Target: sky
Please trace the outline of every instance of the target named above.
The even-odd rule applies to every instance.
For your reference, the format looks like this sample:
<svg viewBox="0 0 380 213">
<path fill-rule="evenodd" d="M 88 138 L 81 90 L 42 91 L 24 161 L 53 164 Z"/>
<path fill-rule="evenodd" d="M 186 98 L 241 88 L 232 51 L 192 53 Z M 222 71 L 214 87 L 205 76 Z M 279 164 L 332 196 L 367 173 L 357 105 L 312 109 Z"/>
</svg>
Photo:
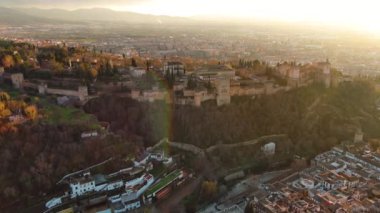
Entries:
<svg viewBox="0 0 380 213">
<path fill-rule="evenodd" d="M 378 0 L 0 0 L 0 6 L 15 7 L 34 7 L 71 9 L 101 7 L 108 8 L 120 11 L 131 11 L 135 12 L 159 15 L 182 16 L 214 16 L 221 17 L 250 18 L 264 20 L 275 20 L 295 22 L 312 22 L 331 25 L 337 25 L 350 27 L 365 30 L 380 32 L 380 1 Z"/>
</svg>

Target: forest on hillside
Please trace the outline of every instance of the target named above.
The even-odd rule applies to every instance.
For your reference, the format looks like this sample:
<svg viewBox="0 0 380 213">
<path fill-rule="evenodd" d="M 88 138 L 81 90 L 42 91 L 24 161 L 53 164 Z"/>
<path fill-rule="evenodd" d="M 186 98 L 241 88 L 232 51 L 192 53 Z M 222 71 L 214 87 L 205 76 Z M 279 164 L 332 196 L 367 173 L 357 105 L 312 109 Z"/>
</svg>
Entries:
<svg viewBox="0 0 380 213">
<path fill-rule="evenodd" d="M 87 129 L 83 123 L 50 118 L 29 122 L 18 127 L 16 132 L 12 131 L 0 135 L 0 170 L 0 200 L 1 206 L 8 206 L 16 203 L 20 206 L 30 206 L 38 198 L 43 196 L 45 192 L 52 193 L 57 189 L 56 182 L 65 174 L 84 168 L 112 157 L 119 157 L 131 156 L 140 150 L 141 146 L 151 146 L 164 137 L 178 142 L 189 143 L 205 148 L 216 144 L 240 142 L 271 134 L 285 134 L 290 138 L 293 153 L 309 158 L 322 151 L 329 149 L 343 140 L 351 139 L 358 128 L 362 128 L 367 138 L 380 138 L 380 128 L 379 113 L 374 105 L 377 95 L 369 82 L 356 81 L 342 83 L 339 87 L 327 89 L 321 85 L 314 85 L 274 95 L 257 97 L 234 97 L 230 105 L 218 107 L 212 102 L 204 103 L 202 107 L 186 106 L 172 106 L 162 102 L 148 103 L 141 103 L 131 99 L 112 96 L 104 96 L 91 100 L 84 108 L 85 112 L 92 113 L 101 121 L 110 122 L 110 130 L 115 134 L 85 142 L 80 139 L 80 134 Z M 52 109 L 42 106 L 41 113 Z M 86 118 L 81 115 L 78 119 Z"/>
<path fill-rule="evenodd" d="M 136 146 L 118 138 L 110 136 L 105 139 L 95 139 L 90 141 L 84 142 L 80 140 L 80 135 L 82 127 L 62 125 L 56 126 L 51 125 L 36 124 L 32 125 L 19 126 L 17 133 L 10 133 L 0 136 L 0 170 L 2 171 L 0 175 L 0 207 L 6 207 L 16 203 L 20 206 L 29 206 L 33 204 L 28 201 L 36 201 L 46 193 L 53 193 L 59 187 L 64 187 L 61 185 L 57 186 L 56 183 L 66 174 L 83 169 L 112 157 L 123 157 L 135 152 Z M 115 165 L 109 164 L 110 169 Z"/>
<path fill-rule="evenodd" d="M 371 84 L 365 81 L 343 82 L 336 88 L 326 89 L 323 85 L 315 84 L 310 86 L 268 96 L 262 96 L 255 99 L 248 97 L 234 97 L 230 105 L 218 107 L 212 102 L 204 103 L 202 107 L 184 106 L 169 106 L 163 102 L 147 103 L 142 103 L 126 98 L 105 96 L 92 100 L 84 108 L 89 113 L 93 113 L 102 121 L 107 121 L 111 123 L 111 129 L 117 133 L 142 142 L 147 146 L 152 145 L 164 137 L 168 136 L 175 141 L 193 144 L 203 148 L 222 143 L 235 143 L 253 139 L 264 135 L 275 134 L 287 134 L 293 142 L 295 153 L 307 157 L 311 157 L 320 152 L 328 149 L 344 140 L 351 139 L 358 128 L 362 128 L 368 137 L 379 137 L 380 122 L 377 117 L 378 113 L 375 107 L 376 94 Z"/>
</svg>

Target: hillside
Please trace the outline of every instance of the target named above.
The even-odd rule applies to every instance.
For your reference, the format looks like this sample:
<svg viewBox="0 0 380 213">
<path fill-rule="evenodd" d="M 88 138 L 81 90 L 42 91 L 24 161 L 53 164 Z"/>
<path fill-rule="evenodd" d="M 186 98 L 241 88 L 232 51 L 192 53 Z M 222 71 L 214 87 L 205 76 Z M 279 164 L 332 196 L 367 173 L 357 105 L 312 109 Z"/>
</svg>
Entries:
<svg viewBox="0 0 380 213">
<path fill-rule="evenodd" d="M 0 114 L 5 116 L 10 114 L 9 110 L 16 111 L 17 105 L 24 105 L 32 103 L 38 106 L 38 118 L 30 119 L 20 124 L 13 124 L 9 129 L 3 122 L 8 120 L 0 116 L 0 169 L 0 206 L 3 212 L 24 212 L 25 207 L 35 206 L 37 201 L 42 201 L 48 199 L 43 193 L 53 194 L 63 186 L 56 184 L 63 176 L 71 172 L 79 170 L 98 163 L 110 158 L 121 159 L 129 155 L 133 155 L 139 146 L 114 135 L 107 135 L 106 131 L 101 129 L 100 124 L 97 119 L 76 108 L 58 106 L 54 104 L 55 99 L 50 100 L 39 97 L 25 97 L 12 90 L 13 99 L 4 100 L 5 95 L 0 95 Z M 103 137 L 96 137 L 86 140 L 81 139 L 81 134 L 89 130 L 98 132 Z M 123 165 L 117 160 L 107 165 L 107 170 L 112 171 L 119 169 Z M 28 112 L 26 107 L 24 113 L 28 116 Z M 2 84 L 0 90 L 4 89 Z"/>
<path fill-rule="evenodd" d="M 351 139 L 356 129 L 361 127 L 368 137 L 379 137 L 378 131 L 380 124 L 374 104 L 375 96 L 373 88 L 367 82 L 355 82 L 353 83 L 344 83 L 337 88 L 326 89 L 318 84 L 284 93 L 261 97 L 255 100 L 247 97 L 235 98 L 232 104 L 222 107 L 216 107 L 214 103 L 207 103 L 201 108 L 186 106 L 176 106 L 172 109 L 164 103 L 157 102 L 153 104 L 141 103 L 129 99 L 107 96 L 92 100 L 85 107 L 86 112 L 93 113 L 101 120 L 111 122 L 111 129 L 119 134 L 142 139 L 146 145 L 151 145 L 164 137 L 170 137 L 172 141 L 189 143 L 204 148 L 217 144 L 227 144 L 250 140 L 264 135 L 279 134 L 286 134 L 293 142 L 293 152 L 306 157 L 311 157 L 321 151 L 327 150 L 341 141 Z"/>
<path fill-rule="evenodd" d="M 8 8 L 0 7 L 0 24 L 3 25 L 25 25 L 46 24 L 51 24 L 55 22 L 46 18 L 38 17 L 31 15 L 23 13 L 23 12 Z"/>
<path fill-rule="evenodd" d="M 49 9 L 27 8 L 10 8 L 0 7 L 0 25 L 10 25 L 14 26 L 27 25 L 54 24 L 84 24 L 90 22 L 117 22 L 131 24 L 176 24 L 191 23 L 193 22 L 189 19 L 177 17 L 149 15 L 130 12 L 121 12 L 103 8 L 83 9 L 74 10 L 72 11 L 60 9 Z"/>
</svg>

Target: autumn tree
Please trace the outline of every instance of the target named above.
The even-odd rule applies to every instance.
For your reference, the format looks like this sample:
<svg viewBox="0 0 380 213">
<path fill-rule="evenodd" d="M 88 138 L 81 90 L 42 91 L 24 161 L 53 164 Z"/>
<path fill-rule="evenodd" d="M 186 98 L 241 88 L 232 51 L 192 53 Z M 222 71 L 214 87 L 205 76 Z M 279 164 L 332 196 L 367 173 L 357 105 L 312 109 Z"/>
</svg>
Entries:
<svg viewBox="0 0 380 213">
<path fill-rule="evenodd" d="M 28 118 L 33 120 L 37 118 L 38 114 L 38 111 L 36 106 L 35 105 L 32 105 L 28 106 L 24 108 L 24 112 L 25 114 Z"/>
<path fill-rule="evenodd" d="M 4 102 L 0 101 L 0 111 L 7 109 L 6 108 L 6 104 Z"/>
<path fill-rule="evenodd" d="M 10 95 L 8 93 L 4 92 L 0 92 L 0 100 L 2 101 L 6 101 L 10 100 Z"/>
<path fill-rule="evenodd" d="M 8 109 L 9 109 L 13 112 L 18 112 L 22 110 L 26 105 L 25 102 L 21 101 L 13 100 L 9 100 L 8 102 L 7 100 L 7 105 Z"/>
<path fill-rule="evenodd" d="M 13 57 L 10 55 L 5 55 L 4 57 L 3 55 L 2 62 L 2 63 L 5 68 L 9 68 L 14 66 L 15 63 Z"/>
<path fill-rule="evenodd" d="M 137 67 L 137 63 L 135 59 L 136 58 L 131 58 L 131 66 L 136 67 Z"/>
<path fill-rule="evenodd" d="M 201 196 L 205 199 L 211 199 L 216 196 L 217 192 L 217 182 L 215 181 L 204 181 L 202 182 L 201 191 Z"/>
<path fill-rule="evenodd" d="M 90 70 L 90 76 L 93 80 L 94 79 L 98 76 L 98 72 L 97 69 L 93 68 Z"/>
<path fill-rule="evenodd" d="M 0 118 L 2 118 L 7 117 L 11 115 L 11 111 L 10 110 L 6 108 L 6 104 L 4 102 L 0 101 Z"/>
<path fill-rule="evenodd" d="M 64 70 L 63 64 L 58 62 L 54 60 L 52 61 L 51 62 L 51 69 L 56 73 L 62 73 Z"/>
<path fill-rule="evenodd" d="M 369 144 L 372 150 L 374 151 L 378 151 L 378 150 L 380 146 L 380 140 L 378 139 L 370 139 L 369 142 Z"/>
<path fill-rule="evenodd" d="M 89 76 L 89 75 L 91 71 L 91 65 L 88 63 L 81 63 L 76 71 L 77 76 L 82 79 Z"/>
<path fill-rule="evenodd" d="M 8 109 L 3 109 L 5 110 L 1 110 L 0 113 L 0 118 L 2 118 L 10 116 L 12 114 L 10 110 Z"/>
</svg>

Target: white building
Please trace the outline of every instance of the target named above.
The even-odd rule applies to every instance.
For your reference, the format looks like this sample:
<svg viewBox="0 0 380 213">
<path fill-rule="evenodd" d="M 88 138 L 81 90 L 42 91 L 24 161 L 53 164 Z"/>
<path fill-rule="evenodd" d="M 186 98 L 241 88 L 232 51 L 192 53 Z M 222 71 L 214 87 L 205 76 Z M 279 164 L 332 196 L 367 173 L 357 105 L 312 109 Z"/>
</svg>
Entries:
<svg viewBox="0 0 380 213">
<path fill-rule="evenodd" d="M 23 115 L 17 114 L 15 115 L 8 116 L 10 117 L 8 118 L 11 123 L 22 123 L 26 121 L 27 120 Z"/>
<path fill-rule="evenodd" d="M 149 174 L 145 174 L 140 177 L 126 182 L 125 187 L 126 193 L 122 194 L 118 196 L 114 196 L 109 199 L 112 203 L 117 206 L 117 209 L 114 209 L 115 212 L 124 212 L 140 208 L 141 206 L 140 196 L 153 184 L 154 180 L 154 179 L 153 175 Z"/>
<path fill-rule="evenodd" d="M 162 153 L 151 153 L 150 156 L 150 158 L 155 160 L 158 161 L 163 161 L 164 159 L 164 154 Z"/>
<path fill-rule="evenodd" d="M 141 203 L 140 200 L 133 200 L 133 201 L 125 203 L 125 204 L 127 211 L 131 211 L 131 210 L 140 208 L 141 207 Z"/>
<path fill-rule="evenodd" d="M 362 142 L 363 142 L 363 137 L 364 137 L 363 133 L 361 129 L 359 129 L 355 132 L 354 141 L 355 143 Z"/>
<path fill-rule="evenodd" d="M 114 189 L 122 188 L 124 184 L 125 183 L 121 180 L 119 181 L 117 181 L 107 184 L 106 190 L 109 191 L 116 190 Z"/>
<path fill-rule="evenodd" d="M 164 156 L 164 153 L 149 153 L 147 152 L 143 154 L 139 159 L 135 159 L 134 164 L 135 166 L 139 166 L 148 164 L 149 162 L 153 160 L 157 161 L 162 162 L 165 164 L 169 164 L 173 162 L 173 159 L 170 157 L 168 158 Z"/>
<path fill-rule="evenodd" d="M 62 198 L 60 197 L 57 197 L 53 198 L 46 203 L 45 206 L 45 207 L 49 209 L 50 208 L 51 208 L 60 204 L 62 204 Z"/>
<path fill-rule="evenodd" d="M 11 74 L 11 78 L 12 84 L 16 89 L 18 89 L 22 88 L 24 79 L 24 77 L 22 73 L 14 73 L 16 74 Z"/>
<path fill-rule="evenodd" d="M 98 132 L 97 131 L 94 131 L 90 132 L 84 132 L 81 134 L 81 138 L 84 139 L 84 138 L 97 137 L 98 136 Z"/>
<path fill-rule="evenodd" d="M 94 178 L 90 176 L 90 173 L 86 173 L 83 177 L 77 179 L 70 183 L 71 193 L 71 198 L 75 198 L 75 197 L 83 195 L 89 192 L 91 192 L 95 190 L 95 180 Z"/>
<path fill-rule="evenodd" d="M 309 189 L 313 189 L 315 186 L 314 180 L 309 179 L 305 178 L 300 178 L 300 183 L 304 188 Z"/>
<path fill-rule="evenodd" d="M 273 155 L 275 154 L 276 144 L 273 142 L 269 142 L 271 143 L 268 143 L 261 147 L 261 149 L 264 153 L 266 155 Z"/>
<path fill-rule="evenodd" d="M 136 77 L 140 77 L 146 74 L 146 69 L 142 67 L 130 67 L 130 72 L 131 76 Z"/>
<path fill-rule="evenodd" d="M 104 175 L 100 174 L 99 174 L 92 176 L 91 176 L 90 172 L 86 173 L 82 176 L 71 181 L 70 184 L 71 194 L 70 192 L 71 198 L 74 198 L 78 196 L 81 196 L 90 192 L 109 191 L 115 190 L 115 189 L 123 187 L 124 182 L 121 180 L 116 181 L 112 182 L 108 182 L 108 181 Z"/>
<path fill-rule="evenodd" d="M 132 180 L 125 183 L 125 186 L 126 194 L 130 195 L 131 194 L 136 194 L 138 198 L 142 193 L 144 193 L 146 189 L 150 187 L 153 183 L 154 182 L 154 178 L 153 175 L 149 174 L 144 174 L 144 175 L 138 178 Z"/>
</svg>

